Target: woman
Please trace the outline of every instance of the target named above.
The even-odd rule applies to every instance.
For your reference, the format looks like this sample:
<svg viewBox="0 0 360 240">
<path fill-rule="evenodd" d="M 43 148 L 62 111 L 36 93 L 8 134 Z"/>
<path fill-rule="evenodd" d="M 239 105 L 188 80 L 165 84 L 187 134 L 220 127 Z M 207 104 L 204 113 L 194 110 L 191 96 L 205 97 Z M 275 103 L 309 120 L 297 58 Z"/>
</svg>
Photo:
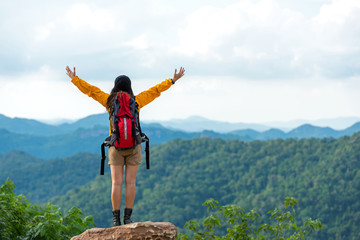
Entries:
<svg viewBox="0 0 360 240">
<path fill-rule="evenodd" d="M 135 198 L 135 189 L 136 177 L 138 166 L 141 162 L 141 144 L 138 144 L 135 148 L 128 150 L 118 150 L 114 147 L 110 147 L 108 155 L 112 181 L 112 190 L 111 195 L 113 219 L 113 225 L 117 226 L 121 225 L 120 216 L 120 211 L 121 195 L 123 179 L 124 165 L 125 167 L 125 186 L 126 184 L 125 196 L 124 224 L 132 223 L 131 217 L 133 205 Z M 119 91 L 127 92 L 132 98 L 134 95 L 131 86 L 131 81 L 128 76 L 122 75 L 115 79 L 114 86 L 110 94 L 104 92 L 95 86 L 89 84 L 76 76 L 75 67 L 74 67 L 72 72 L 68 66 L 66 67 L 67 75 L 72 79 L 72 83 L 82 92 L 97 101 L 106 108 L 109 113 L 111 113 L 112 103 L 115 97 Z M 176 68 L 172 79 L 167 79 L 155 86 L 135 96 L 135 100 L 138 105 L 138 111 L 159 96 L 164 91 L 168 89 L 178 80 L 184 75 L 185 69 L 181 67 L 178 73 Z M 110 134 L 112 129 L 111 128 L 112 124 L 110 122 Z"/>
</svg>

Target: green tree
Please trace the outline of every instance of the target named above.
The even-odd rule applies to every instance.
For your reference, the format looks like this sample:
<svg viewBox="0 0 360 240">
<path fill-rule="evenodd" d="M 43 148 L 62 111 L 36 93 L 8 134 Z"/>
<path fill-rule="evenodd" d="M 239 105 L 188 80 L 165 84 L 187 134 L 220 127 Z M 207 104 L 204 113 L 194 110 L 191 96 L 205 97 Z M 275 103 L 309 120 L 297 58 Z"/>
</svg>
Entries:
<svg viewBox="0 0 360 240">
<path fill-rule="evenodd" d="M 34 239 L 38 240 L 57 239 L 69 239 L 73 236 L 79 234 L 95 225 L 91 216 L 85 217 L 79 209 L 74 207 L 68 210 L 66 215 L 63 215 L 58 207 L 49 203 L 44 207 L 30 203 L 23 195 L 16 196 L 14 193 L 15 186 L 11 180 L 6 180 L 0 187 L 0 239 L 6 240 L 23 239 Z"/>
</svg>

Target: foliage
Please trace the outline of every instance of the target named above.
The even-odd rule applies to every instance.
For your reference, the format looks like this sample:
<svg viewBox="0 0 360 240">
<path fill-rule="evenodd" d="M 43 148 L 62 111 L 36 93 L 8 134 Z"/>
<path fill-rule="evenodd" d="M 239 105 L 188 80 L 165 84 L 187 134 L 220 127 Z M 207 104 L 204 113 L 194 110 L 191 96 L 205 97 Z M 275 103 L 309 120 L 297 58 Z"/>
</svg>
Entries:
<svg viewBox="0 0 360 240">
<path fill-rule="evenodd" d="M 98 156 L 86 153 L 79 154 L 63 159 L 56 159 L 45 161 L 34 157 L 24 152 L 11 152 L 0 157 L 0 183 L 6 181 L 7 178 L 12 179 L 16 187 L 15 193 L 20 193 L 26 195 L 27 199 L 35 203 L 45 204 L 53 197 L 59 195 L 63 195 L 70 190 L 76 187 L 81 186 L 92 181 L 99 173 L 100 161 L 100 157 Z"/>
<path fill-rule="evenodd" d="M 194 220 L 188 221 L 184 226 L 193 234 L 179 234 L 178 239 L 182 240 L 197 239 L 195 240 L 215 239 L 219 240 L 238 239 L 250 240 L 251 239 L 269 239 L 282 240 L 286 239 L 297 240 L 303 240 L 310 231 L 316 231 L 322 228 L 322 223 L 318 220 L 312 220 L 310 219 L 304 222 L 302 226 L 298 226 L 295 222 L 295 211 L 294 207 L 297 202 L 294 198 L 287 197 L 284 204 L 285 205 L 284 209 L 276 209 L 272 211 L 269 211 L 271 224 L 257 224 L 259 214 L 253 210 L 246 212 L 241 208 L 235 205 L 222 206 L 218 206 L 218 201 L 211 199 L 206 201 L 203 205 L 207 206 L 207 211 L 209 216 L 205 218 L 201 225 Z M 224 233 L 220 236 L 215 233 L 216 228 L 220 228 L 224 226 L 227 227 L 225 235 Z M 287 207 L 291 207 L 291 211 L 285 211 Z"/>
<path fill-rule="evenodd" d="M 0 187 L 0 239 L 7 240 L 22 239 L 20 240 L 34 239 L 38 240 L 57 239 L 69 239 L 73 236 L 79 234 L 95 225 L 92 216 L 84 217 L 82 213 L 78 208 L 74 207 L 67 211 L 67 215 L 63 215 L 58 207 L 49 203 L 44 207 L 30 203 L 23 195 L 16 196 L 14 193 L 15 186 L 11 180 L 7 180 Z"/>
<path fill-rule="evenodd" d="M 226 205 L 234 204 L 245 209 L 254 209 L 259 215 L 259 222 L 265 223 L 268 209 L 273 209 L 287 196 L 292 196 L 298 200 L 301 207 L 296 213 L 300 219 L 321 219 L 324 229 L 309 235 L 306 239 L 360 239 L 358 228 L 360 220 L 360 141 L 360 133 L 338 139 L 294 139 L 244 142 L 239 140 L 226 140 L 206 138 L 187 140 L 178 139 L 161 145 L 151 147 L 151 169 L 146 171 L 144 164 L 139 167 L 137 178 L 137 186 L 133 217 L 137 221 L 168 221 L 174 223 L 181 232 L 185 231 L 182 227 L 190 219 L 201 221 L 207 214 L 206 209 L 198 207 L 206 200 L 212 198 Z M 102 227 L 111 227 L 111 203 L 110 199 L 111 183 L 110 173 L 99 177 L 100 155 L 80 154 L 69 158 L 44 161 L 29 157 L 24 153 L 11 153 L 0 156 L 0 180 L 10 176 L 15 182 L 17 193 L 25 194 L 31 201 L 40 204 L 50 201 L 66 210 L 74 206 L 80 208 L 85 215 L 92 215 L 97 226 Z"/>
<path fill-rule="evenodd" d="M 345 137 L 338 139 L 296 139 L 244 142 L 237 140 L 226 140 L 205 138 L 189 140 L 176 140 L 151 148 L 151 169 L 146 171 L 144 164 L 140 166 L 137 176 L 137 189 L 133 217 L 137 221 L 166 221 L 174 223 L 182 233 L 182 227 L 190 219 L 202 220 L 207 213 L 205 209 L 198 206 L 208 199 L 213 198 L 226 205 L 233 204 L 255 211 L 260 214 L 259 221 L 265 223 L 267 210 L 277 208 L 276 204 L 287 196 L 292 196 L 298 200 L 301 207 L 297 212 L 299 219 L 321 219 L 324 229 L 309 235 L 307 239 L 360 239 L 360 234 L 357 230 L 360 220 L 360 190 L 360 133 L 350 137 Z M 65 208 L 76 206 L 82 209 L 86 214 L 93 215 L 98 226 L 107 227 L 111 225 L 111 204 L 110 200 L 111 178 L 109 174 L 98 177 L 90 183 L 74 189 L 52 201 Z"/>
</svg>

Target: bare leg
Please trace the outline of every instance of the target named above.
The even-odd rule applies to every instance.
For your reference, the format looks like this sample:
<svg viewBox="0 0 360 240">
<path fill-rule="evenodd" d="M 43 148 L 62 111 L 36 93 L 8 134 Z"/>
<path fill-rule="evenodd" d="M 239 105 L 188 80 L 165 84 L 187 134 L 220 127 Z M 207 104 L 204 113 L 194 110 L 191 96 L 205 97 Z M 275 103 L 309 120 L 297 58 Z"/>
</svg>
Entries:
<svg viewBox="0 0 360 240">
<path fill-rule="evenodd" d="M 121 195 L 123 179 L 123 166 L 119 165 L 110 165 L 112 181 L 112 187 L 111 198 L 113 210 L 118 210 L 120 209 L 121 199 Z"/>
<path fill-rule="evenodd" d="M 125 181 L 126 185 L 125 198 L 125 208 L 132 208 L 134 203 L 135 198 L 136 186 L 136 177 L 138 166 L 138 165 L 133 166 L 131 165 L 127 165 L 125 169 Z"/>
</svg>

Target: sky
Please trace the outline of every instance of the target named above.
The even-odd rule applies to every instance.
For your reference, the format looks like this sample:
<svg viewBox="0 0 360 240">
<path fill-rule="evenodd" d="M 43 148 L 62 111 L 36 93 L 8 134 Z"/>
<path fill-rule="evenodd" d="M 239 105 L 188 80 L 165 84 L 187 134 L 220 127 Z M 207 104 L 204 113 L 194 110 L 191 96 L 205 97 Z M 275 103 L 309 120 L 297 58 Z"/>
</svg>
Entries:
<svg viewBox="0 0 360 240">
<path fill-rule="evenodd" d="M 231 122 L 258 123 L 304 119 L 310 120 L 345 117 L 360 117 L 360 0 L 226 0 L 222 1 L 208 0 L 173 0 L 93 1 L 89 0 L 37 1 L 0 1 L 0 113 L 10 117 L 17 117 L 41 120 L 66 119 L 79 119 L 92 114 L 105 113 L 105 109 L 98 103 L 80 92 L 65 73 L 65 66 L 76 67 L 77 76 L 109 93 L 117 75 L 127 74 L 132 80 L 133 90 L 137 94 L 173 76 L 175 68 L 185 67 L 185 76 L 153 102 L 141 109 L 141 119 L 150 121 L 180 119 L 196 115 L 211 119 Z"/>
</svg>

